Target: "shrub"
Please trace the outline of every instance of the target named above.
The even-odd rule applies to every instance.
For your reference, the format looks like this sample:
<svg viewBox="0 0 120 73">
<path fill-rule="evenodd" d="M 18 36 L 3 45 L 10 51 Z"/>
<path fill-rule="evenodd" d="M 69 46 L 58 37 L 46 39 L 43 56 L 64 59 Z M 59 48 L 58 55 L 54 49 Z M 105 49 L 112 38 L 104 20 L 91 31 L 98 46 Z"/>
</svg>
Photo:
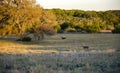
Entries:
<svg viewBox="0 0 120 73">
<path fill-rule="evenodd" d="M 85 28 L 87 28 L 85 30 L 89 33 L 96 33 L 100 31 L 101 30 L 99 24 L 87 24 Z"/>
<path fill-rule="evenodd" d="M 64 30 L 58 30 L 57 33 L 64 33 Z"/>
<path fill-rule="evenodd" d="M 64 30 L 69 27 L 69 23 L 67 22 L 62 23 L 60 26 L 62 31 L 63 30 Z"/>
<path fill-rule="evenodd" d="M 38 28 L 37 32 L 41 31 L 45 34 L 49 35 L 53 35 L 56 34 L 57 30 L 56 32 L 55 28 L 52 27 L 47 25 L 43 25 L 45 26 L 40 26 L 42 27 Z"/>
<path fill-rule="evenodd" d="M 24 37 L 20 39 L 17 39 L 17 41 L 29 42 L 32 40 L 30 37 Z"/>
<path fill-rule="evenodd" d="M 31 41 L 31 38 L 29 37 L 23 37 L 22 40 L 23 41 L 27 42 Z"/>
<path fill-rule="evenodd" d="M 116 33 L 120 33 L 120 24 L 118 25 L 116 25 L 114 30 L 111 32 Z"/>
<path fill-rule="evenodd" d="M 58 32 L 61 28 L 59 24 L 55 26 L 54 27 Z"/>
<path fill-rule="evenodd" d="M 80 26 L 78 25 L 73 28 L 75 28 L 77 32 L 81 32 L 82 30 Z"/>
<path fill-rule="evenodd" d="M 65 30 L 68 32 L 72 32 L 70 33 L 75 32 L 77 31 L 73 28 L 69 27 Z"/>
</svg>

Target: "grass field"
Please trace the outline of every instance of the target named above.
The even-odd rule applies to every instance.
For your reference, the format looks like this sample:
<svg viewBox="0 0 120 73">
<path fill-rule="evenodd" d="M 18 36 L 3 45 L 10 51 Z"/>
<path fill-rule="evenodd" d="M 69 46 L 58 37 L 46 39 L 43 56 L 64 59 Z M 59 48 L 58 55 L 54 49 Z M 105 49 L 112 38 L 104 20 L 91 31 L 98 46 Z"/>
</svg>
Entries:
<svg viewBox="0 0 120 73">
<path fill-rule="evenodd" d="M 53 36 L 45 36 L 45 39 L 41 41 L 36 41 L 34 40 L 30 42 L 22 42 L 14 41 L 17 39 L 12 38 L 8 38 L 0 39 L 0 73 L 119 73 L 120 71 L 120 34 L 57 34 Z M 66 37 L 66 39 L 61 39 L 61 37 Z M 88 48 L 84 48 L 84 46 L 88 46 Z"/>
</svg>

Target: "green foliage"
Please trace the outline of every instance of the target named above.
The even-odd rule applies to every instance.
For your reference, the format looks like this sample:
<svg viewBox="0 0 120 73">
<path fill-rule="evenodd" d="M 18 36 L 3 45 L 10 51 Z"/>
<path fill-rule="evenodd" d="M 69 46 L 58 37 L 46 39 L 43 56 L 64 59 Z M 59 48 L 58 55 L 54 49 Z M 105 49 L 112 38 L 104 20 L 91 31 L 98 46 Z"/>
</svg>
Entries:
<svg viewBox="0 0 120 73">
<path fill-rule="evenodd" d="M 58 24 L 53 27 L 58 31 L 61 29 L 60 24 L 59 26 Z"/>
<path fill-rule="evenodd" d="M 104 22 L 98 18 L 93 18 L 91 19 L 87 19 L 87 20 L 83 28 L 85 30 L 88 32 L 92 33 L 99 32 L 101 30 L 102 30 L 106 28 L 105 23 L 106 22 Z"/>
<path fill-rule="evenodd" d="M 76 17 L 84 17 L 84 11 L 77 10 L 75 11 L 73 16 Z"/>
<path fill-rule="evenodd" d="M 98 11 L 100 12 L 95 11 L 91 11 L 75 10 L 69 10 L 55 9 L 51 9 L 53 10 L 49 10 L 51 11 L 56 15 L 56 19 L 58 23 L 61 27 L 62 30 L 64 30 L 68 28 L 68 27 L 73 28 L 74 28 L 78 31 L 82 31 L 93 32 L 100 32 L 102 30 L 113 30 L 117 24 L 118 25 L 120 22 L 120 18 L 119 14 L 120 12 L 119 10 L 105 11 Z"/>
<path fill-rule="evenodd" d="M 106 19 L 107 24 L 110 25 L 117 25 L 119 23 L 119 19 L 118 16 L 117 16 L 113 13 L 110 11 L 106 11 L 105 13 L 104 11 L 104 16 L 103 17 L 105 21 Z"/>
<path fill-rule="evenodd" d="M 60 25 L 62 30 L 64 30 L 69 27 L 69 23 L 68 22 L 64 22 L 64 23 Z"/>
<path fill-rule="evenodd" d="M 77 25 L 74 27 L 77 32 L 82 32 L 81 26 Z"/>
<path fill-rule="evenodd" d="M 115 28 L 116 30 L 120 30 L 120 24 L 118 25 L 116 25 Z"/>
<path fill-rule="evenodd" d="M 68 27 L 65 31 L 70 32 L 76 32 L 75 28 Z"/>
<path fill-rule="evenodd" d="M 116 25 L 114 30 L 111 32 L 116 33 L 120 33 L 120 24 L 118 25 Z"/>
</svg>

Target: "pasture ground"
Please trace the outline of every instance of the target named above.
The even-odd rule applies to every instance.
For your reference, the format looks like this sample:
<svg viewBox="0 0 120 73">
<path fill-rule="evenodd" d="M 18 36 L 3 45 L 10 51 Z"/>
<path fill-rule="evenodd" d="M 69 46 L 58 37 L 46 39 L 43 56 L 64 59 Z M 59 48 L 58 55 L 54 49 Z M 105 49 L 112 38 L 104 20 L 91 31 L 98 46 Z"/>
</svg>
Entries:
<svg viewBox="0 0 120 73">
<path fill-rule="evenodd" d="M 0 39 L 0 73 L 119 73 L 120 71 L 120 47 L 119 42 L 120 44 L 120 34 L 55 34 L 57 35 L 49 36 L 45 36 L 45 39 L 41 41 L 36 41 L 34 40 L 30 42 L 19 42 L 14 38 L 8 38 Z M 61 39 L 61 37 L 66 37 L 66 39 Z M 84 46 L 88 46 L 88 48 L 84 48 Z"/>
</svg>

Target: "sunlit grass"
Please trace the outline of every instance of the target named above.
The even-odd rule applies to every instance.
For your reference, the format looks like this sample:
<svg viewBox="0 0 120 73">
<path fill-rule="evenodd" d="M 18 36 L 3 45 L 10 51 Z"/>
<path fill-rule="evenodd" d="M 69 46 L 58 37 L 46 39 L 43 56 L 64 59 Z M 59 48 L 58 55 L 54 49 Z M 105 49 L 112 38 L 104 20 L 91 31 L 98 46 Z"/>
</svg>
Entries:
<svg viewBox="0 0 120 73">
<path fill-rule="evenodd" d="M 43 50 L 39 48 L 44 47 L 43 46 L 37 45 L 31 45 L 33 44 L 29 45 L 31 44 L 25 44 L 25 42 L 19 42 L 15 41 L 11 40 L 13 41 L 7 40 L 0 40 L 0 53 L 3 54 L 26 54 L 33 53 L 34 54 L 39 53 L 37 54 L 44 53 L 54 53 L 58 51 L 54 50 Z M 36 49 L 34 48 L 38 48 L 40 49 Z M 34 43 L 33 41 L 32 43 Z M 27 43 L 27 42 L 26 41 L 26 43 Z"/>
<path fill-rule="evenodd" d="M 21 44 L 14 42 L 4 40 L 0 40 L 0 47 L 8 46 L 12 46 L 17 45 L 15 46 L 20 45 L 21 45 Z"/>
<path fill-rule="evenodd" d="M 48 50 L 34 49 L 35 48 L 39 48 L 44 46 L 36 45 L 30 45 L 22 44 L 15 42 L 8 41 L 2 40 L 0 40 L 0 53 L 5 54 L 23 54 L 34 53 L 32 54 L 40 53 L 38 54 L 43 53 L 54 53 L 58 51 L 54 50 Z"/>
<path fill-rule="evenodd" d="M 34 50 L 26 48 L 0 48 L 1 51 L 0 52 L 2 54 L 31 54 L 29 53 L 34 54 L 48 53 L 57 53 L 57 51 L 55 50 Z"/>
</svg>

